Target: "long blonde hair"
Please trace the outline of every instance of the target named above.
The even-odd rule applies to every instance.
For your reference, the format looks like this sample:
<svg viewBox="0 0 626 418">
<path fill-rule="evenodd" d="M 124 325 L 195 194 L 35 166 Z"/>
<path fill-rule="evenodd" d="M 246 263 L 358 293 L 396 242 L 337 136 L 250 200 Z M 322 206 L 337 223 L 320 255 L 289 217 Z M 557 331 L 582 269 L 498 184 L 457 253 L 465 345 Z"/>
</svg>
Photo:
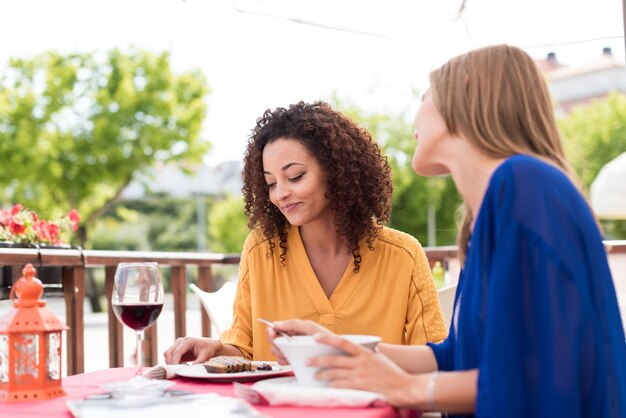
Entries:
<svg viewBox="0 0 626 418">
<path fill-rule="evenodd" d="M 506 45 L 497 45 L 477 49 L 453 58 L 430 75 L 430 79 L 433 102 L 443 117 L 450 133 L 463 136 L 488 155 L 499 159 L 518 154 L 532 155 L 553 164 L 562 170 L 578 185 L 576 177 L 565 156 L 557 126 L 548 89 L 542 74 L 531 57 L 519 48 Z M 473 215 L 465 204 L 457 240 L 460 259 L 464 259 L 471 230 Z"/>
</svg>

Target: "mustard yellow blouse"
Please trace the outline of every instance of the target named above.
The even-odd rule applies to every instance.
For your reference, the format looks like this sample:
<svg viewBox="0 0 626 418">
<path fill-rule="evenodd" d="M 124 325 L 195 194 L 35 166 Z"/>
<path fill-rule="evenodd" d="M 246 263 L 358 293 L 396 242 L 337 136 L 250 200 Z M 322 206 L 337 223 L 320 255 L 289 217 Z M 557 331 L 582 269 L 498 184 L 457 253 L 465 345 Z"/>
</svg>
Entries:
<svg viewBox="0 0 626 418">
<path fill-rule="evenodd" d="M 241 349 L 246 357 L 256 360 L 274 360 L 265 330 L 267 326 L 255 320 L 258 316 L 272 321 L 295 318 L 312 320 L 339 334 L 367 334 L 380 336 L 384 342 L 398 344 L 422 344 L 441 341 L 446 338 L 447 332 L 427 259 L 419 242 L 413 236 L 385 227 L 374 242 L 374 250 L 369 250 L 365 244 L 361 245 L 362 259 L 359 272 L 354 274 L 351 261 L 331 297 L 327 299 L 309 261 L 297 227 L 288 229 L 287 251 L 285 265 L 281 267 L 280 252 L 277 237 L 275 250 L 268 257 L 268 241 L 259 229 L 252 231 L 247 238 L 242 252 L 232 328 L 222 333 L 220 338 L 223 343 L 234 345 Z"/>
</svg>

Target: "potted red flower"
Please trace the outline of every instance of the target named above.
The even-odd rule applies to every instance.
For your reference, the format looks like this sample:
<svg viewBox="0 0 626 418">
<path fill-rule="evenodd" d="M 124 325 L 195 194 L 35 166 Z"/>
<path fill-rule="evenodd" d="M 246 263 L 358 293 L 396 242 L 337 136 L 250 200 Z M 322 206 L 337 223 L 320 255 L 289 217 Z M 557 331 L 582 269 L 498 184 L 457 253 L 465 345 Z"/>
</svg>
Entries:
<svg viewBox="0 0 626 418">
<path fill-rule="evenodd" d="M 0 242 L 15 244 L 22 246 L 51 245 L 58 246 L 65 245 L 62 236 L 67 230 L 77 231 L 80 217 L 76 209 L 73 209 L 65 215 L 59 219 L 52 221 L 43 220 L 33 211 L 26 209 L 20 204 L 15 204 L 10 210 L 6 209 L 0 209 Z"/>
<path fill-rule="evenodd" d="M 0 247 L 57 247 L 70 248 L 65 243 L 64 239 L 70 231 L 77 231 L 80 217 L 77 211 L 73 209 L 59 219 L 49 221 L 40 218 L 35 212 L 25 208 L 20 204 L 15 204 L 9 209 L 0 209 Z M 39 279 L 45 284 L 51 284 L 60 287 L 61 279 L 61 267 L 49 267 L 41 266 L 38 270 Z M 11 285 L 13 280 L 11 266 L 2 266 L 0 277 L 0 300 L 8 295 L 7 290 Z"/>
</svg>

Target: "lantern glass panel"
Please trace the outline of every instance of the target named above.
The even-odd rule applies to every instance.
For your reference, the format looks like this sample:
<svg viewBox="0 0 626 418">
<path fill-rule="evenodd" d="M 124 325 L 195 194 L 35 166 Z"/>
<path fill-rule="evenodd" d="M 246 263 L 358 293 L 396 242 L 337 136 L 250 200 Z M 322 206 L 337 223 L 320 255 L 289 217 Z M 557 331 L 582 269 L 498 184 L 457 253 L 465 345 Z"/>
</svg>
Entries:
<svg viewBox="0 0 626 418">
<path fill-rule="evenodd" d="M 50 380 L 59 380 L 61 376 L 61 336 L 60 332 L 53 332 L 48 335 L 48 344 L 47 367 L 47 375 Z"/>
<path fill-rule="evenodd" d="M 8 358 L 9 346 L 9 339 L 8 335 L 0 335 L 0 383 L 4 383 L 4 384 L 8 383 L 9 379 L 9 362 Z"/>
<path fill-rule="evenodd" d="M 16 334 L 14 341 L 14 347 L 15 375 L 17 384 L 26 384 L 31 382 L 39 377 L 39 334 Z"/>
</svg>

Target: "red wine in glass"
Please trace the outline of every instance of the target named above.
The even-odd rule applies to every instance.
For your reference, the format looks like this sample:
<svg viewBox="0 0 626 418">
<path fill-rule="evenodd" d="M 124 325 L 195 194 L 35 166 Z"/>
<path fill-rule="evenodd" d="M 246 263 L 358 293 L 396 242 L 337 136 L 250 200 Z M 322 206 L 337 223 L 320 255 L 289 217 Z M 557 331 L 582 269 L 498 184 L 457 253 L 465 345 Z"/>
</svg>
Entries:
<svg viewBox="0 0 626 418">
<path fill-rule="evenodd" d="M 119 304 L 113 305 L 113 309 L 117 317 L 127 326 L 137 331 L 146 329 L 152 325 L 157 319 L 162 309 L 163 305 L 162 303 L 141 304 L 129 303 Z"/>
<path fill-rule="evenodd" d="M 111 303 L 115 315 L 122 323 L 135 331 L 137 338 L 136 356 L 137 362 L 136 377 L 141 378 L 142 372 L 142 345 L 144 330 L 155 323 L 163 307 L 163 289 L 161 275 L 157 263 L 145 262 L 136 262 L 134 263 L 119 263 L 116 271 Z"/>
</svg>

